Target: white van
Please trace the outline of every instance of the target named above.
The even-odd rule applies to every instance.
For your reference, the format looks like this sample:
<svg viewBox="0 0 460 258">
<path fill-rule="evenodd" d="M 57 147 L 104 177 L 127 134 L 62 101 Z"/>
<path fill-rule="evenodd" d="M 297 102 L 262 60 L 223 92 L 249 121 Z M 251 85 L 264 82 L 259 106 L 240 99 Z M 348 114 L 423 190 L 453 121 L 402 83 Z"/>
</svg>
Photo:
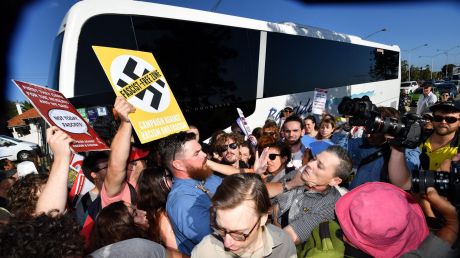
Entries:
<svg viewBox="0 0 460 258">
<path fill-rule="evenodd" d="M 401 86 L 400 89 L 404 89 L 408 92 L 406 93 L 410 93 L 416 90 L 419 86 L 417 82 L 415 81 L 407 81 L 405 82 L 401 82 Z"/>
<path fill-rule="evenodd" d="M 28 159 L 31 155 L 40 154 L 40 149 L 39 145 L 31 142 L 27 142 L 4 135 L 0 135 L 0 159 L 6 158 L 12 161 L 17 161 L 15 160 L 23 161 Z"/>
</svg>

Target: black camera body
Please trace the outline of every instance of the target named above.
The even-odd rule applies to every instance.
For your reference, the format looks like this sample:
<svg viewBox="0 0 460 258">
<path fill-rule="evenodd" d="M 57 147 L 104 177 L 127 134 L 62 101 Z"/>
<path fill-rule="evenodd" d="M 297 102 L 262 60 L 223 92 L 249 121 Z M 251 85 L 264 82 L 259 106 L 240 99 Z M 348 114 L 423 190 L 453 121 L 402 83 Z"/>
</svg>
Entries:
<svg viewBox="0 0 460 258">
<path fill-rule="evenodd" d="M 426 122 L 422 118 L 415 114 L 407 114 L 402 119 L 402 123 L 400 123 L 395 119 L 387 118 L 383 119 L 377 108 L 370 100 L 368 96 L 364 96 L 361 98 L 356 98 L 352 99 L 348 97 L 344 97 L 338 106 L 338 110 L 341 115 L 349 116 L 349 122 L 350 126 L 364 126 L 367 133 L 371 134 L 376 133 L 381 133 L 388 134 L 394 137 L 390 142 L 393 145 L 410 148 L 415 148 L 422 142 L 424 137 L 423 130 L 423 126 Z"/>
<path fill-rule="evenodd" d="M 412 171 L 412 191 L 416 193 L 426 193 L 426 189 L 429 187 L 434 187 L 438 192 L 440 194 L 447 197 L 450 202 L 460 211 L 460 162 L 453 162 L 451 166 L 450 172 L 442 171 L 418 170 Z"/>
</svg>

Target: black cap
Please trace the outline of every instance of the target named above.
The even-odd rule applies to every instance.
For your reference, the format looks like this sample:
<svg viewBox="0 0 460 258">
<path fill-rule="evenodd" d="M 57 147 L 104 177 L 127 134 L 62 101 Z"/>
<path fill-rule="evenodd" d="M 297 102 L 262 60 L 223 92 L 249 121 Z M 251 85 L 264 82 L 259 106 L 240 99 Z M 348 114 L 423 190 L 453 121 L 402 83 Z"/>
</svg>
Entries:
<svg viewBox="0 0 460 258">
<path fill-rule="evenodd" d="M 433 112 L 439 111 L 446 112 L 460 112 L 460 102 L 458 101 L 448 101 L 444 102 L 439 102 L 429 108 Z"/>
</svg>

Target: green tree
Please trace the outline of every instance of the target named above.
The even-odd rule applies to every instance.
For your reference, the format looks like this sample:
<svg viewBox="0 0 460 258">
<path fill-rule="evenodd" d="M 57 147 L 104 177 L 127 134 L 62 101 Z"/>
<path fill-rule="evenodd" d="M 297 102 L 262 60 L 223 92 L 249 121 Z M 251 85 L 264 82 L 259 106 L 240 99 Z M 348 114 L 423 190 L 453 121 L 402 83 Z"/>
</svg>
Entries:
<svg viewBox="0 0 460 258">
<path fill-rule="evenodd" d="M 10 101 L 6 101 L 6 105 L 5 103 L 6 109 L 6 120 L 8 120 L 18 115 L 18 111 L 16 106 L 16 102 Z M 30 102 L 26 101 L 22 101 L 24 102 L 19 102 L 20 106 L 21 106 L 22 112 L 26 111 L 32 108 L 33 108 L 33 106 Z"/>
<path fill-rule="evenodd" d="M 23 101 L 21 104 L 21 109 L 22 107 L 23 112 L 28 110 L 34 108 L 32 104 L 31 103 L 27 101 Z"/>
<path fill-rule="evenodd" d="M 452 77 L 452 70 L 455 65 L 453 64 L 447 64 L 449 65 L 444 65 L 441 70 L 442 74 L 442 78 L 446 77 L 446 67 L 447 69 L 447 77 Z"/>
<path fill-rule="evenodd" d="M 407 81 L 408 79 L 408 61 L 406 60 L 402 60 L 401 63 L 401 81 Z"/>
</svg>

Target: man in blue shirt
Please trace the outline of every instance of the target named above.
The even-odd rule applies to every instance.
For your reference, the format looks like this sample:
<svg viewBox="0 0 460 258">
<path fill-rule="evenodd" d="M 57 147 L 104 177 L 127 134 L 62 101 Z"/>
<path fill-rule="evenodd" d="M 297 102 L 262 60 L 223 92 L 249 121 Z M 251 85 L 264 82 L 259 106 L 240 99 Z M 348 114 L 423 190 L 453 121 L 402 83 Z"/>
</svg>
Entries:
<svg viewBox="0 0 460 258">
<path fill-rule="evenodd" d="M 215 176 L 210 168 L 206 166 L 207 156 L 201 149 L 201 145 L 197 142 L 194 133 L 181 132 L 168 136 L 160 141 L 159 148 L 164 166 L 170 170 L 174 176 L 172 189 L 169 194 L 166 206 L 167 213 L 171 221 L 175 235 L 179 251 L 189 256 L 192 250 L 204 237 L 212 232 L 210 225 L 210 216 L 211 198 L 214 193 L 221 182 L 221 178 Z"/>
</svg>

